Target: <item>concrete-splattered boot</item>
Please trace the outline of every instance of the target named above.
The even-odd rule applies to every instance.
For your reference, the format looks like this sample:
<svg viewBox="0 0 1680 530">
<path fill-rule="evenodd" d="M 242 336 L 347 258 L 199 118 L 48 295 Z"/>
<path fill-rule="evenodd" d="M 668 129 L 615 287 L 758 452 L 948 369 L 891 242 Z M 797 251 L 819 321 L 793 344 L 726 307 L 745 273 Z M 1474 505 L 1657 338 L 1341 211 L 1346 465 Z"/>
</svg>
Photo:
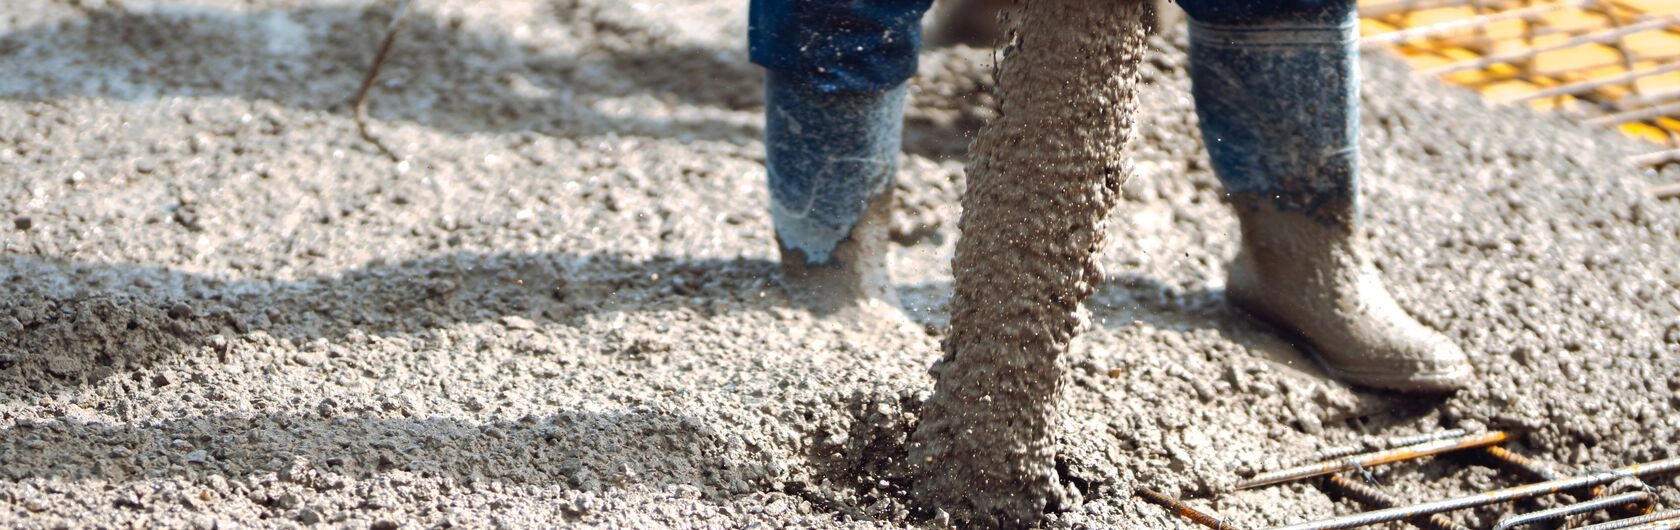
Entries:
<svg viewBox="0 0 1680 530">
<path fill-rule="evenodd" d="M 896 307 L 886 264 L 888 238 L 887 229 L 892 187 L 901 143 L 905 86 L 879 91 L 825 92 L 770 72 L 767 82 L 766 161 L 772 200 L 772 216 L 782 257 L 782 281 L 793 297 L 822 315 L 854 307 Z"/>
<path fill-rule="evenodd" d="M 1278 3 L 1315 5 L 1292 13 L 1260 14 L 1198 9 L 1199 2 L 1182 3 L 1191 16 L 1191 77 L 1205 144 L 1239 218 L 1243 244 L 1230 269 L 1226 292 L 1231 303 L 1298 337 L 1333 376 L 1358 385 L 1407 392 L 1441 392 L 1463 387 L 1473 375 L 1465 353 L 1444 336 L 1420 324 L 1397 304 L 1378 276 L 1363 240 L 1357 170 L 1357 21 L 1352 1 Z"/>
</svg>

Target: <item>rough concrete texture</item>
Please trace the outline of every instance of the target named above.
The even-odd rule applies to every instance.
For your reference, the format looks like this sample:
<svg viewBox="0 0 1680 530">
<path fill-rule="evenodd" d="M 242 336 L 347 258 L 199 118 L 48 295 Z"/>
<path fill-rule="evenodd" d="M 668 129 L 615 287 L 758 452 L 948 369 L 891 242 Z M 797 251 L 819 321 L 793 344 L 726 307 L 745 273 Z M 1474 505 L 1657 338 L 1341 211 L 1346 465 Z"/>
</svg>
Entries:
<svg viewBox="0 0 1680 530">
<path fill-rule="evenodd" d="M 1076 489 L 1063 486 L 1056 469 L 1056 441 L 1069 342 L 1088 325 L 1083 303 L 1103 281 L 1097 258 L 1106 245 L 1110 215 L 1132 166 L 1121 152 L 1135 125 L 1137 73 L 1145 49 L 1142 1 L 1117 2 L 1109 9 L 1092 9 L 1084 0 L 1047 0 L 1017 6 L 1012 41 L 1004 48 L 997 71 L 998 118 L 980 130 L 973 146 L 952 268 L 954 277 L 949 330 L 939 363 L 930 370 L 937 382 L 909 446 L 917 503 L 964 528 L 1030 528 L 1038 525 L 1046 508 L 1059 509 L 1077 501 Z"/>
<path fill-rule="evenodd" d="M 903 462 L 945 326 L 965 131 L 987 118 L 990 51 L 961 49 L 928 53 L 913 92 L 893 261 L 899 293 L 927 332 L 824 321 L 794 308 L 772 283 L 774 251 L 762 170 L 760 74 L 745 60 L 741 1 L 420 2 L 370 106 L 377 130 L 408 162 L 394 165 L 357 137 L 347 103 L 388 19 L 388 8 L 341 2 L 125 2 L 126 12 L 96 1 L 13 0 L 0 9 L 0 463 L 0 527 L 545 527 L 913 527 Z M 1145 58 L 1135 165 L 1101 262 L 1109 277 L 1089 302 L 1091 328 L 1069 349 L 1057 473 L 1084 501 L 1048 518 L 1047 527 L 1189 528 L 1188 524 L 1128 495 L 1136 484 L 1156 485 L 1253 528 L 1354 510 L 1306 485 L 1222 494 L 1242 474 L 1367 437 L 1482 425 L 1519 430 L 1513 448 L 1579 470 L 1677 455 L 1680 424 L 1680 203 L 1651 201 L 1641 190 L 1680 173 L 1656 175 L 1619 163 L 1647 146 L 1519 109 L 1489 109 L 1469 93 L 1418 80 L 1379 53 L 1365 59 L 1364 160 L 1374 257 L 1403 307 L 1464 345 L 1485 383 L 1450 398 L 1422 402 L 1325 383 L 1266 328 L 1223 307 L 1221 283 L 1237 230 L 1199 146 L 1178 37 Z M 1409 501 L 1510 484 L 1512 476 L 1454 459 L 1372 469 L 1374 478 Z M 1457 513 L 1460 522 L 1488 525 L 1500 510 Z M 1664 503 L 1680 506 L 1675 478 L 1663 478 Z"/>
</svg>

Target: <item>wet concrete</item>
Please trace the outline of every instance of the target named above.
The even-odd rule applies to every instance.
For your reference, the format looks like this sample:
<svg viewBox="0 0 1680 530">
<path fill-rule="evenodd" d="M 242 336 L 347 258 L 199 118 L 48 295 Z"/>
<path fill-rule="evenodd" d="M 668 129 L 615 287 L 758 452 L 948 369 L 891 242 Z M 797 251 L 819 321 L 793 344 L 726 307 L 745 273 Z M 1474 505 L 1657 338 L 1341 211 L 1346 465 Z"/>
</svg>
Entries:
<svg viewBox="0 0 1680 530">
<path fill-rule="evenodd" d="M 916 526 L 904 456 L 934 382 L 926 373 L 947 331 L 965 135 L 988 116 L 991 51 L 960 48 L 929 52 L 911 90 L 905 161 L 896 197 L 892 274 L 918 330 L 823 320 L 799 309 L 773 286 L 775 249 L 763 179 L 761 76 L 744 58 L 745 8 L 741 2 L 421 2 L 371 104 L 376 132 L 409 160 L 395 165 L 359 139 L 347 105 L 390 12 L 329 2 L 126 2 L 126 13 L 99 4 L 20 0 L 0 10 L 0 526 L 433 526 L 740 527 L 898 528 Z M 1482 425 L 1516 430 L 1513 448 L 1574 470 L 1674 456 L 1680 432 L 1680 203 L 1650 200 L 1646 186 L 1680 179 L 1621 164 L 1646 146 L 1556 117 L 1485 106 L 1467 92 L 1420 80 L 1378 53 L 1364 59 L 1362 149 L 1374 261 L 1402 307 L 1466 347 L 1483 382 L 1452 397 L 1423 401 L 1350 389 L 1315 377 L 1276 333 L 1224 306 L 1224 277 L 1238 231 L 1200 147 L 1183 71 L 1182 38 L 1168 34 L 1144 57 L 1131 177 L 1099 258 L 1105 279 L 1087 302 L 1091 328 L 1069 344 L 1055 467 L 1061 485 L 1080 489 L 1082 502 L 1046 516 L 1049 527 L 1189 528 L 1188 524 L 1128 494 L 1139 483 L 1190 498 L 1252 528 L 1355 510 L 1305 485 L 1227 494 L 1240 475 L 1364 438 Z M 1455 459 L 1373 469 L 1375 479 L 1410 501 L 1512 484 L 1514 477 Z M 1490 526 L 1500 510 L 1456 513 L 1460 523 Z M 1665 505 L 1680 505 L 1673 478 L 1663 478 Z"/>
<path fill-rule="evenodd" d="M 1068 367 L 1065 357 L 1069 342 L 1089 324 L 1082 304 L 1103 280 L 1097 257 L 1107 242 L 1109 218 L 1132 167 L 1121 152 L 1135 124 L 1137 71 L 1144 49 L 1143 2 L 1129 2 L 1100 10 L 1076 0 L 1039 2 L 1018 7 L 1014 40 L 1005 47 L 998 71 L 998 118 L 981 130 L 972 150 L 954 259 L 950 327 L 939 363 L 932 370 L 937 383 L 911 444 L 910 461 L 916 468 L 916 497 L 925 507 L 966 528 L 1022 528 L 1036 526 L 1043 512 L 1076 503 L 1079 492 L 1062 484 L 1055 469 L 1058 410 Z"/>
</svg>

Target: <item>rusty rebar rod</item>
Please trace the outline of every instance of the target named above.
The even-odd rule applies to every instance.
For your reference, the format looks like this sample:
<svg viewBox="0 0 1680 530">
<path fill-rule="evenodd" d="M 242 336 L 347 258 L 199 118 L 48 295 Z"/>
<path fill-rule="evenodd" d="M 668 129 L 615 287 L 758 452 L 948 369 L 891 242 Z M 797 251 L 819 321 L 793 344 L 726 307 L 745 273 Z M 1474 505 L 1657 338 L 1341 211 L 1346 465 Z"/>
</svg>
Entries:
<svg viewBox="0 0 1680 530">
<path fill-rule="evenodd" d="M 1554 521 L 1572 515 L 1592 512 L 1608 508 L 1636 504 L 1648 504 L 1654 502 L 1654 495 L 1645 491 L 1634 491 L 1621 494 L 1608 496 L 1549 509 L 1527 513 L 1500 522 L 1491 530 L 1509 530 L 1516 527 L 1542 522 Z"/>
<path fill-rule="evenodd" d="M 1591 474 L 1502 489 L 1484 493 L 1407 506 L 1385 509 L 1278 527 L 1270 530 L 1337 530 L 1408 519 L 1413 517 L 1524 499 L 1606 484 L 1625 477 L 1636 477 L 1680 471 L 1680 456 Z"/>
<path fill-rule="evenodd" d="M 1390 449 L 1445 439 L 1460 437 L 1466 435 L 1467 431 L 1463 429 L 1453 429 L 1439 432 L 1403 437 L 1389 438 L 1379 443 L 1374 443 L 1367 441 L 1358 444 L 1330 448 L 1317 452 L 1312 458 L 1301 461 L 1299 465 L 1321 462 L 1327 460 L 1344 457 L 1364 452 Z"/>
<path fill-rule="evenodd" d="M 1680 525 L 1680 510 L 1667 510 L 1646 515 L 1602 523 L 1579 528 L 1575 530 L 1625 530 L 1637 527 L 1642 528 L 1649 528 L 1649 524 L 1665 522 Z M 1673 526 L 1669 528 L 1680 528 L 1680 526 Z"/>
<path fill-rule="evenodd" d="M 1485 454 L 1507 469 L 1526 475 L 1530 479 L 1540 481 L 1556 480 L 1567 476 L 1549 466 L 1499 446 L 1491 446 L 1484 449 Z M 1588 498 L 1601 496 L 1604 492 L 1605 486 L 1594 486 L 1591 491 L 1577 492 L 1570 492 L 1566 491 L 1561 493 L 1576 500 L 1583 500 Z"/>
<path fill-rule="evenodd" d="M 1400 500 L 1373 486 L 1351 479 L 1339 474 L 1328 475 L 1323 485 L 1324 489 L 1354 500 L 1370 509 L 1394 508 L 1403 504 Z M 1427 517 L 1408 518 L 1407 522 L 1425 530 L 1470 530 L 1454 522 L 1443 514 L 1431 514 Z"/>
<path fill-rule="evenodd" d="M 1344 459 L 1301 466 L 1260 474 L 1237 485 L 1237 489 L 1246 489 L 1287 482 L 1354 469 L 1360 469 L 1390 463 L 1415 459 L 1442 453 L 1497 444 L 1507 440 L 1507 434 L 1501 430 L 1487 432 L 1441 440 L 1348 457 Z"/>
<path fill-rule="evenodd" d="M 1485 453 L 1496 461 L 1508 468 L 1527 475 L 1531 478 L 1544 481 L 1557 480 L 1563 476 L 1549 467 L 1526 457 L 1498 446 L 1491 446 L 1484 449 Z"/>
<path fill-rule="evenodd" d="M 1140 487 L 1135 490 L 1135 494 L 1147 501 L 1167 509 L 1180 516 L 1207 527 L 1219 530 L 1240 530 L 1236 527 L 1231 525 L 1215 514 L 1205 512 L 1176 499 L 1167 496 L 1157 491 L 1147 487 Z"/>
<path fill-rule="evenodd" d="M 390 54 L 398 34 L 403 28 L 413 0 L 404 0 L 393 16 L 381 41 L 379 48 L 356 93 L 352 104 L 354 118 L 360 135 L 366 141 L 373 145 L 383 154 L 394 162 L 400 161 L 400 157 L 382 141 L 369 130 L 367 119 L 367 105 L 370 93 L 378 76 Z"/>
</svg>

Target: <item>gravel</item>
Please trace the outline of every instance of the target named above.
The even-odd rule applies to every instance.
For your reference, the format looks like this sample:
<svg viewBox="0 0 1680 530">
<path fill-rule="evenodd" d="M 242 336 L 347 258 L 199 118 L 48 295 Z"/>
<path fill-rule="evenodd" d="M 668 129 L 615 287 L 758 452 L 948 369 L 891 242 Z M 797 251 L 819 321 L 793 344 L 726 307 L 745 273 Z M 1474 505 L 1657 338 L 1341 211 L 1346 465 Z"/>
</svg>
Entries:
<svg viewBox="0 0 1680 530">
<path fill-rule="evenodd" d="M 760 74 L 744 57 L 744 2 L 438 1 L 419 4 L 372 98 L 373 127 L 405 160 L 394 164 L 358 137 L 348 102 L 391 12 L 384 5 L 294 1 L 18 1 L 0 10 L 0 214 L 17 228 L 0 235 L 0 527 L 16 527 L 355 527 L 739 527 L 894 528 L 915 526 L 901 456 L 933 383 L 926 373 L 944 333 L 963 152 L 974 126 L 988 117 L 989 51 L 959 48 L 927 52 L 914 87 L 895 231 L 894 275 L 914 326 L 822 320 L 796 309 L 777 288 L 762 164 Z M 1425 401 L 1357 390 L 1324 379 L 1283 340 L 1223 303 L 1224 262 L 1234 251 L 1236 228 L 1199 146 L 1179 35 L 1168 35 L 1146 61 L 1133 180 L 1125 185 L 1086 333 L 1072 343 L 1057 471 L 1083 498 L 1045 523 L 1052 527 L 1190 528 L 1189 523 L 1129 495 L 1140 484 L 1189 498 L 1251 528 L 1356 510 L 1304 484 L 1231 493 L 1239 477 L 1363 439 L 1457 428 L 1509 428 L 1512 449 L 1575 471 L 1675 456 L 1680 431 L 1680 203 L 1649 198 L 1647 186 L 1680 180 L 1621 162 L 1650 147 L 1557 117 L 1483 105 L 1473 94 L 1416 78 L 1388 56 L 1365 59 L 1363 154 L 1369 230 L 1382 273 L 1405 308 L 1465 346 L 1484 381 L 1452 397 Z M 1374 479 L 1408 501 L 1510 485 L 1516 478 L 1458 458 L 1371 469 Z M 1488 526 L 1509 506 L 1455 513 L 1459 523 Z M 1675 478 L 1660 479 L 1664 505 L 1680 503 Z"/>
</svg>

